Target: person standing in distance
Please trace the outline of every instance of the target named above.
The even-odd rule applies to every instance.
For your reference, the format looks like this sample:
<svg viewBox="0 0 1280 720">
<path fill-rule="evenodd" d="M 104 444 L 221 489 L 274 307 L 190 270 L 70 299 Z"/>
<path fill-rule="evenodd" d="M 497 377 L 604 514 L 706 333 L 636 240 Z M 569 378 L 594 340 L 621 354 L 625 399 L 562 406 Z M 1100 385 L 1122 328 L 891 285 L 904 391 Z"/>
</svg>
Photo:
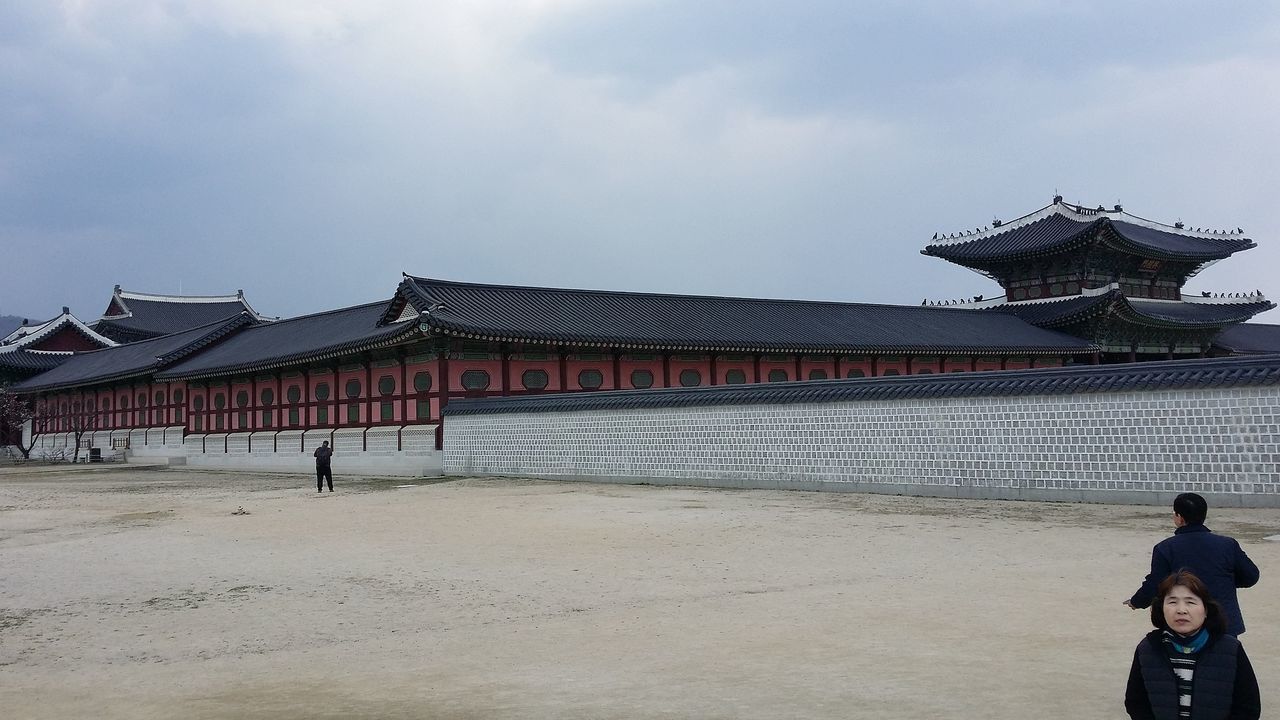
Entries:
<svg viewBox="0 0 1280 720">
<path fill-rule="evenodd" d="M 331 459 L 333 452 L 329 445 L 329 441 L 324 441 L 320 447 L 315 450 L 314 455 L 316 461 L 317 489 L 318 492 L 323 492 L 325 479 L 327 479 L 329 492 L 333 492 L 333 483 L 331 467 Z"/>
<path fill-rule="evenodd" d="M 1222 606 L 1227 623 L 1227 633 L 1238 636 L 1246 631 L 1237 597 L 1237 588 L 1248 588 L 1256 584 L 1261 576 L 1259 571 L 1234 538 L 1212 533 L 1204 524 L 1208 509 L 1207 501 L 1196 493 L 1184 493 L 1177 496 L 1173 504 L 1175 533 L 1155 546 L 1152 553 L 1151 569 L 1143 584 L 1124 604 L 1133 609 L 1147 608 L 1152 604 L 1161 581 L 1176 571 L 1187 569 L 1203 581 L 1212 597 Z"/>
</svg>

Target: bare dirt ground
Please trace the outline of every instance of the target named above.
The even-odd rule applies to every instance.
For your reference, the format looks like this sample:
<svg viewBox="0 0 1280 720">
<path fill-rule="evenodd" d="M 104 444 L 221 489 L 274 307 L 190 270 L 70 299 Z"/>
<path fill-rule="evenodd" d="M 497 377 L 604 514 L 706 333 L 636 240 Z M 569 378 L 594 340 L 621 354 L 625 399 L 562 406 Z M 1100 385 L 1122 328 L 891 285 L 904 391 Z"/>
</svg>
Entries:
<svg viewBox="0 0 1280 720">
<path fill-rule="evenodd" d="M 1151 546 L 1172 530 L 1165 508 L 946 500 L 858 495 L 568 484 L 515 480 L 337 480 L 338 492 L 317 496 L 308 477 L 122 468 L 0 470 L 0 716 L 7 718 L 998 718 L 1123 718 L 1121 699 L 1134 644 L 1150 628 L 1145 615 L 1120 606 L 1146 572 Z M 1280 543 L 1262 539 L 1280 533 L 1280 510 L 1211 510 L 1209 527 L 1237 536 L 1263 571 L 1263 582 L 1241 595 L 1249 631 L 1243 638 L 1263 686 L 1264 717 L 1280 717 L 1280 563 Z"/>
</svg>

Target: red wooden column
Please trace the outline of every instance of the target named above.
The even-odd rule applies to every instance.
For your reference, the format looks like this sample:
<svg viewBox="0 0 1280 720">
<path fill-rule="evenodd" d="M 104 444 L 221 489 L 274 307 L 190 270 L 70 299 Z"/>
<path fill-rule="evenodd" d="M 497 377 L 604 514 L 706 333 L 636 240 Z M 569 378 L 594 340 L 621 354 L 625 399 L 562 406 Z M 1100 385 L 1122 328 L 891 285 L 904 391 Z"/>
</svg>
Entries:
<svg viewBox="0 0 1280 720">
<path fill-rule="evenodd" d="M 908 354 L 906 357 L 906 375 L 912 375 L 914 370 L 913 366 L 914 356 Z"/>
<path fill-rule="evenodd" d="M 762 374 L 761 369 L 762 357 L 762 353 L 754 353 L 753 358 L 754 384 L 760 384 L 762 380 Z"/>
<path fill-rule="evenodd" d="M 843 378 L 843 375 L 841 367 L 841 356 L 838 352 L 834 357 L 834 379 L 839 379 Z"/>
<path fill-rule="evenodd" d="M 408 422 L 410 397 L 408 384 L 407 367 L 408 354 L 405 348 L 401 347 L 398 351 L 398 359 L 400 364 L 401 376 L 400 386 L 401 402 L 401 426 L 406 425 Z"/>
<path fill-rule="evenodd" d="M 803 354 L 797 354 L 795 358 L 795 373 L 794 380 L 798 381 L 802 380 L 802 362 Z"/>
<path fill-rule="evenodd" d="M 558 349 L 558 360 L 559 382 L 560 392 L 567 392 L 568 388 L 567 347 L 561 345 Z"/>
<path fill-rule="evenodd" d="M 621 389 L 621 357 L 622 351 L 618 348 L 612 348 L 612 355 L 613 377 L 613 389 L 617 390 Z"/>
<path fill-rule="evenodd" d="M 663 380 L 663 388 L 667 388 L 671 387 L 670 378 L 670 353 L 667 351 L 662 351 L 662 358 Z"/>
<path fill-rule="evenodd" d="M 365 353 L 365 363 L 366 369 L 365 380 L 364 401 L 366 418 L 363 424 L 366 430 L 369 426 L 373 425 L 375 415 L 374 411 L 376 402 L 374 389 L 372 380 L 373 358 L 373 353 Z M 367 433 L 362 433 L 362 438 L 366 437 Z M 367 450 L 367 447 L 363 447 L 362 450 Z M 367 439 L 365 443 L 367 446 Z"/>
<path fill-rule="evenodd" d="M 448 358 L 450 345 L 446 342 L 441 345 L 437 355 L 438 395 L 438 409 L 436 437 L 436 450 L 443 450 L 443 435 L 444 429 L 443 410 L 448 405 L 450 383 Z"/>
<path fill-rule="evenodd" d="M 332 386 L 330 396 L 331 406 L 330 411 L 331 425 L 336 426 L 341 426 L 341 421 L 337 409 L 339 405 L 338 401 L 340 397 L 339 378 L 339 370 L 338 363 L 336 360 L 332 368 Z"/>
<path fill-rule="evenodd" d="M 879 375 L 878 362 L 878 356 L 872 354 L 870 364 L 870 377 L 876 377 Z"/>
<path fill-rule="evenodd" d="M 718 368 L 717 357 L 717 353 L 713 351 L 710 356 L 710 385 L 713 386 L 717 385 L 717 372 Z"/>
<path fill-rule="evenodd" d="M 501 396 L 505 397 L 510 395 L 510 355 L 507 347 L 499 346 L 500 361 L 501 383 L 500 388 Z"/>
</svg>

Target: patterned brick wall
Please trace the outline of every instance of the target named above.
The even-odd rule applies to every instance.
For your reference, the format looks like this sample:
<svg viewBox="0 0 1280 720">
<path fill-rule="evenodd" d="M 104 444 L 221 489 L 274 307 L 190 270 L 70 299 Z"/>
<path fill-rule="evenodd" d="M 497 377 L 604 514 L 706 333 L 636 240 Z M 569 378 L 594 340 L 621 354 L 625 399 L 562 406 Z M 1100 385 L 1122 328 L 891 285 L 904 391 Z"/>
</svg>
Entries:
<svg viewBox="0 0 1280 720">
<path fill-rule="evenodd" d="M 843 401 L 781 404 L 720 405 L 567 411 L 464 414 L 446 418 L 443 466 L 447 475 L 497 475 L 738 487 L 843 490 L 950 496 L 1165 504 L 1178 492 L 1199 491 L 1219 505 L 1280 505 L 1280 388 L 1273 384 L 1237 387 L 1197 387 L 1170 390 Z"/>
</svg>

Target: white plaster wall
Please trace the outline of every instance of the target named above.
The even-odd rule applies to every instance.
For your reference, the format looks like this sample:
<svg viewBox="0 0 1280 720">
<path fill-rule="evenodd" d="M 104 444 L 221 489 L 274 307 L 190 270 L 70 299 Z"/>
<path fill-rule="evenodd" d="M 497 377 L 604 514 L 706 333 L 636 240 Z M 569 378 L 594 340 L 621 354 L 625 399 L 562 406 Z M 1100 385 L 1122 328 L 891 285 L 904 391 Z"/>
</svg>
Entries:
<svg viewBox="0 0 1280 720">
<path fill-rule="evenodd" d="M 410 477 L 437 476 L 442 473 L 443 454 L 433 448 L 437 425 L 414 426 L 362 429 L 265 431 L 250 433 L 181 434 L 182 428 L 154 428 L 94 433 L 104 440 L 104 457 L 109 457 L 110 438 L 128 437 L 131 443 L 125 459 L 151 463 L 163 460 L 170 464 L 235 471 L 240 470 L 311 473 L 315 470 L 313 452 L 326 439 L 335 447 L 333 466 L 335 476 L 403 476 Z M 38 435 L 37 447 L 46 452 L 68 451 L 68 433 Z M 430 445 L 420 442 L 405 443 L 399 450 L 401 438 L 431 438 Z M 151 444 L 142 444 L 147 437 L 153 440 Z M 31 456 L 41 457 L 34 449 Z"/>
</svg>

